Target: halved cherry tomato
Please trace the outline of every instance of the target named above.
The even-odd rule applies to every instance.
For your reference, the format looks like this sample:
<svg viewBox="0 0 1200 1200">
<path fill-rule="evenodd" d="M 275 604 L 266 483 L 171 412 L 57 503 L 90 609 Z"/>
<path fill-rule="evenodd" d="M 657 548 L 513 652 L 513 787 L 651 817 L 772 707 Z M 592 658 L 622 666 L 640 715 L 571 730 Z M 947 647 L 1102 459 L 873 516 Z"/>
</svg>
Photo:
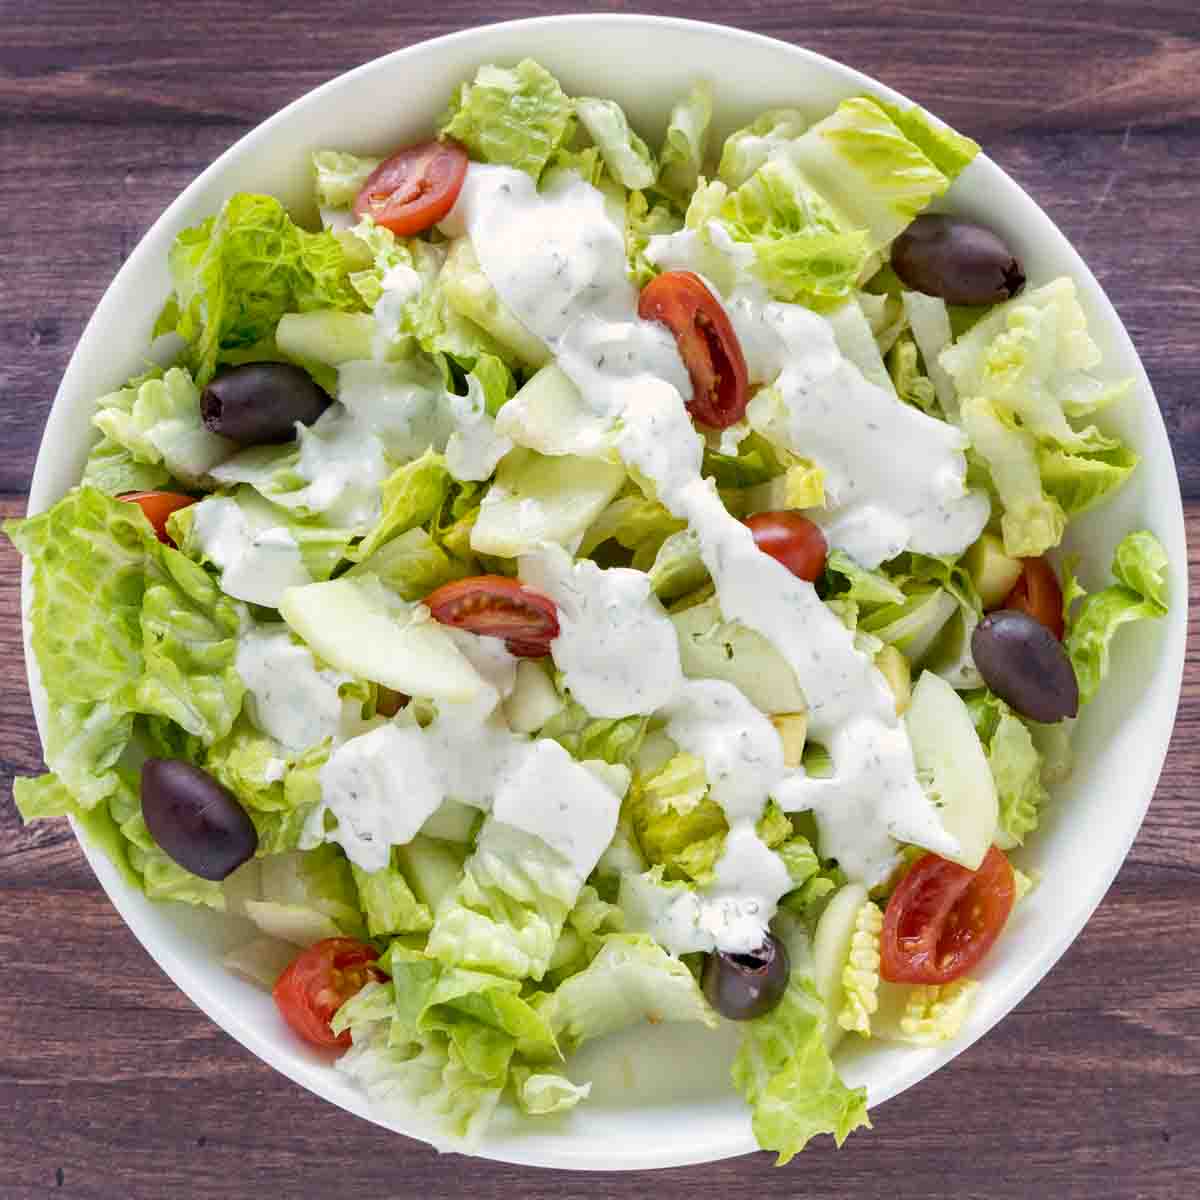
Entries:
<svg viewBox="0 0 1200 1200">
<path fill-rule="evenodd" d="M 1062 591 L 1053 569 L 1044 558 L 1022 558 L 1023 570 L 1012 590 L 1004 601 L 1003 608 L 1024 612 L 1045 626 L 1061 641 L 1065 632 Z"/>
<path fill-rule="evenodd" d="M 195 498 L 183 494 L 161 491 L 148 491 L 121 495 L 118 499 L 138 504 L 153 527 L 159 541 L 169 545 L 175 544 L 166 531 L 166 522 L 171 513 L 195 503 Z"/>
<path fill-rule="evenodd" d="M 881 976 L 889 982 L 944 985 L 962 976 L 982 959 L 1008 920 L 1015 898 L 1014 873 L 1004 853 L 992 846 L 976 872 L 929 853 L 918 859 L 893 892 L 885 912 L 881 942 Z"/>
<path fill-rule="evenodd" d="M 519 657 L 542 657 L 549 653 L 550 642 L 560 634 L 555 603 L 543 594 L 525 587 L 515 580 L 500 575 L 484 575 L 448 583 L 437 589 L 424 600 L 436 621 L 479 634 L 504 639 L 510 653 Z"/>
<path fill-rule="evenodd" d="M 430 228 L 448 214 L 461 191 L 468 164 L 467 152 L 456 143 L 448 141 L 431 141 L 405 148 L 383 162 L 371 174 L 355 200 L 354 213 L 357 220 L 367 216 L 398 235 L 411 235 Z"/>
<path fill-rule="evenodd" d="M 723 308 L 697 274 L 684 271 L 669 271 L 656 276 L 641 291 L 638 308 L 639 317 L 665 324 L 675 337 L 681 357 L 689 373 L 693 391 L 687 407 L 693 418 L 702 424 L 717 429 L 727 428 L 743 417 L 748 401 L 748 373 L 741 345 Z"/>
<path fill-rule="evenodd" d="M 370 980 L 379 978 L 379 973 L 370 965 L 379 956 L 373 947 L 351 938 L 330 938 L 318 942 L 298 955 L 279 977 L 273 989 L 273 996 L 282 1016 L 297 1034 L 312 1044 L 321 1047 L 349 1047 L 352 1039 L 348 1030 L 335 1036 L 330 1027 L 331 1020 L 343 1003 L 358 992 Z"/>
<path fill-rule="evenodd" d="M 813 583 L 824 573 L 828 549 L 824 534 L 816 524 L 798 512 L 784 510 L 758 513 L 747 518 L 745 523 L 752 531 L 756 545 L 781 563 L 796 576 Z"/>
</svg>

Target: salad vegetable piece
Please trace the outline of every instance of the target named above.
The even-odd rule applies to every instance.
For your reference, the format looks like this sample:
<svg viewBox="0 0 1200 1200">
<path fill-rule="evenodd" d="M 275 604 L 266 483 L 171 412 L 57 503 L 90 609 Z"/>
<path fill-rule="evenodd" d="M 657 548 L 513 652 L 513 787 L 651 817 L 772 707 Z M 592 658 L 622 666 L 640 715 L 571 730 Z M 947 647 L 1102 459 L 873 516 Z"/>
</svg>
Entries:
<svg viewBox="0 0 1200 1200">
<path fill-rule="evenodd" d="M 381 1107 L 427 1114 L 453 1146 L 476 1144 L 505 1095 L 534 1120 L 587 1102 L 570 1056 L 582 1043 L 643 1022 L 739 1023 L 732 1082 L 748 1102 L 759 1143 L 786 1161 L 813 1137 L 867 1126 L 867 1094 L 841 1081 L 835 1051 L 847 1036 L 930 1045 L 959 1034 L 981 982 L 973 977 L 1031 881 L 1011 863 L 1070 767 L 1070 720 L 1101 688 L 1119 626 L 1166 613 L 1165 553 L 1150 531 L 1130 531 L 1115 550 L 1112 585 L 1087 595 L 1058 548 L 1069 520 L 1119 488 L 1138 460 L 1096 416 L 1130 387 L 1106 375 L 1070 279 L 1049 279 L 994 232 L 956 218 L 952 185 L 978 148 L 922 111 L 860 95 L 825 113 L 775 109 L 713 145 L 714 89 L 701 80 L 674 106 L 666 131 L 636 130 L 611 99 L 572 96 L 537 62 L 485 66 L 459 87 L 430 139 L 367 158 L 329 148 L 312 156 L 321 230 L 302 229 L 272 197 L 240 193 L 171 248 L 172 291 L 155 329 L 183 339 L 179 357 L 96 401 L 97 440 L 78 485 L 49 510 L 5 527 L 32 567 L 31 640 L 47 695 L 46 774 L 14 789 L 26 820 L 69 814 L 147 897 L 246 914 L 260 933 L 226 958 L 229 968 L 269 988 L 298 1037 L 342 1052 L 336 1064 Z"/>
</svg>

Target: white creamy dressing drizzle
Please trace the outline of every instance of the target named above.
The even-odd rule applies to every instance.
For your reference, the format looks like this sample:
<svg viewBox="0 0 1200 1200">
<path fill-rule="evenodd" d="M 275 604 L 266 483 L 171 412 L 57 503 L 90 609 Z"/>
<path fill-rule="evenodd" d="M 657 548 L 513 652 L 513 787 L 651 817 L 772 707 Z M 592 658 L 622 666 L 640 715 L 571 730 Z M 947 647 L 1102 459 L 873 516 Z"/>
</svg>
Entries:
<svg viewBox="0 0 1200 1200">
<path fill-rule="evenodd" d="M 341 697 L 340 688 L 355 681 L 350 676 L 329 668 L 319 668 L 309 648 L 294 641 L 288 627 L 281 624 L 252 625 L 239 636 L 235 667 L 246 688 L 246 712 L 253 724 L 293 753 L 299 753 L 329 738 L 339 739 L 352 736 L 363 728 L 360 700 Z"/>
<path fill-rule="evenodd" d="M 322 802 L 306 823 L 305 845 L 327 840 L 341 844 L 350 860 L 367 871 L 386 868 L 392 846 L 409 842 L 448 799 L 493 813 L 493 819 L 542 839 L 576 871 L 580 887 L 613 838 L 621 799 L 628 784 L 628 771 L 601 763 L 577 762 L 557 743 L 512 733 L 501 714 L 500 703 L 514 688 L 517 662 L 500 640 L 451 629 L 447 631 L 478 673 L 481 685 L 475 699 L 459 704 L 441 703 L 433 721 L 423 729 L 406 710 L 391 721 L 362 719 L 360 700 L 341 697 L 340 689 L 354 680 L 343 673 L 318 667 L 310 651 L 282 625 L 249 626 L 239 638 L 236 666 L 247 688 L 247 713 L 253 724 L 294 755 L 329 739 L 333 749 L 320 771 Z M 287 762 L 275 757 L 268 762 L 268 782 L 284 778 Z M 325 812 L 337 817 L 336 828 L 326 831 Z"/>
<path fill-rule="evenodd" d="M 607 217 L 599 191 L 569 175 L 540 196 L 528 176 L 509 169 L 472 164 L 452 218 L 464 223 L 489 282 L 526 326 L 545 341 L 598 420 L 616 431 L 616 444 L 625 463 L 653 482 L 660 500 L 695 531 L 724 615 L 762 633 L 790 663 L 810 705 L 811 736 L 828 747 L 835 763 L 834 778 L 818 781 L 784 769 L 777 735 L 767 751 L 767 721 L 731 686 L 684 684 L 663 705 L 676 732 L 705 759 L 716 798 L 726 804 L 731 830 L 714 885 L 703 894 L 689 892 L 691 936 L 703 925 L 701 942 L 732 950 L 752 950 L 787 883 L 782 866 L 757 837 L 753 826 L 769 794 L 793 811 L 811 807 L 817 814 L 824 853 L 837 859 L 850 876 L 876 882 L 895 863 L 895 838 L 943 850 L 955 849 L 916 778 L 911 751 L 885 682 L 813 588 L 756 548 L 749 530 L 727 512 L 710 482 L 700 476 L 702 445 L 682 402 L 688 379 L 669 332 L 636 317 L 636 293 L 626 276 L 622 233 Z M 662 659 L 643 650 L 653 643 L 657 601 L 648 596 L 639 621 L 605 634 L 573 591 L 611 590 L 615 598 L 593 597 L 591 611 L 629 622 L 631 606 L 620 581 L 607 590 L 608 572 L 583 569 L 565 586 L 552 568 L 537 577 L 564 606 L 563 633 L 551 648 L 557 664 L 568 670 L 572 691 L 582 687 L 616 715 L 618 691 L 625 693 L 625 711 L 643 711 Z M 795 378 L 779 389 L 784 406 L 805 409 L 805 393 L 822 383 L 840 389 L 842 408 L 855 411 L 868 384 L 852 369 L 839 370 L 830 333 L 817 338 L 817 365 L 807 364 L 805 343 L 786 345 L 780 333 L 775 349 Z M 876 498 L 880 490 L 870 482 L 880 465 L 842 450 L 845 491 Z M 880 458 L 904 457 L 914 433 L 893 421 L 873 440 Z M 922 531 L 932 519 L 906 492 L 908 510 L 887 524 Z M 575 645 L 574 633 L 606 637 L 621 653 L 603 658 Z M 789 335 L 825 327 L 818 316 L 788 317 L 787 306 L 771 306 L 785 311 L 778 323 Z M 759 370 L 766 363 L 769 340 L 742 319 Z M 789 429 L 793 441 L 807 441 L 799 416 Z M 861 436 L 855 422 L 838 422 L 845 438 Z M 946 489 L 943 470 L 934 480 L 935 489 Z M 733 903 L 738 920 L 722 914 Z M 947 509 L 939 491 L 939 514 Z"/>
<path fill-rule="evenodd" d="M 193 506 L 192 537 L 201 553 L 221 571 L 221 588 L 227 595 L 266 607 L 277 608 L 284 591 L 290 586 L 302 586 L 312 582 L 295 539 L 285 527 L 274 524 L 274 517 L 267 504 L 240 503 L 229 497 L 211 496 Z"/>
<path fill-rule="evenodd" d="M 309 427 L 297 422 L 298 455 L 290 469 L 303 485 L 280 491 L 280 475 L 289 469 L 281 464 L 281 451 L 293 449 L 274 445 L 249 447 L 211 471 L 212 478 L 223 484 L 249 483 L 273 503 L 287 509 L 322 514 L 329 525 L 366 529 L 377 519 L 380 511 L 380 485 L 389 471 L 382 441 L 341 403 L 334 403 Z"/>
<path fill-rule="evenodd" d="M 870 569 L 906 550 L 932 555 L 958 554 L 979 536 L 990 512 L 987 497 L 965 488 L 965 435 L 958 427 L 930 417 L 865 379 L 855 365 L 840 354 L 831 322 L 800 306 L 770 301 L 748 269 L 743 251 L 715 221 L 705 229 L 651 237 L 646 257 L 666 269 L 720 269 L 714 254 L 726 259 L 720 273 L 731 287 L 724 305 L 744 352 L 751 383 L 768 384 L 753 398 L 746 417 L 752 427 L 814 462 L 822 470 L 828 504 L 810 515 L 822 526 L 830 543 Z"/>
</svg>

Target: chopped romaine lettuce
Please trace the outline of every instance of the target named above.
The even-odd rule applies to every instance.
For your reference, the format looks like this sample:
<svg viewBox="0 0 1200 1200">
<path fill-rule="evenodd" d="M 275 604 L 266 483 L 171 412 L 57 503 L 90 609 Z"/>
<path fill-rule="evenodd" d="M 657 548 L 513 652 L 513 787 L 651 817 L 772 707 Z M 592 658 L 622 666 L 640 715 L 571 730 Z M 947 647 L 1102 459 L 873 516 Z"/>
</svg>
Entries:
<svg viewBox="0 0 1200 1200">
<path fill-rule="evenodd" d="M 564 143 L 572 125 L 572 104 L 553 76 L 533 60 L 525 59 L 512 69 L 490 65 L 480 67 L 473 82 L 461 84 L 441 125 L 440 133 L 461 143 L 475 156 L 484 161 L 519 168 L 537 180 L 555 150 Z"/>
<path fill-rule="evenodd" d="M 444 457 L 429 448 L 421 457 L 398 468 L 383 482 L 380 489 L 382 510 L 379 520 L 359 543 L 347 551 L 347 558 L 360 563 L 395 538 L 427 523 L 440 511 L 449 490 L 450 478 Z"/>
<path fill-rule="evenodd" d="M 706 155 L 712 115 L 712 87 L 706 80 L 700 80 L 672 108 L 659 160 L 659 175 L 656 188 L 684 208 L 695 189 Z"/>
<path fill-rule="evenodd" d="M 361 156 L 340 151 L 326 150 L 313 152 L 311 159 L 314 173 L 316 198 L 320 206 L 331 209 L 348 209 L 352 207 L 359 193 L 369 177 L 382 160 L 368 156 Z"/>
<path fill-rule="evenodd" d="M 1167 609 L 1166 582 L 1167 559 L 1161 543 L 1149 531 L 1137 531 L 1126 536 L 1115 550 L 1112 568 L 1116 583 L 1086 597 L 1069 624 L 1065 644 L 1078 680 L 1081 704 L 1092 699 L 1108 670 L 1111 641 L 1119 627 L 1129 622 L 1165 616 Z"/>
<path fill-rule="evenodd" d="M 284 312 L 329 308 L 354 310 L 362 304 L 349 282 L 346 254 L 333 233 L 309 233 L 293 223 L 278 200 L 268 196 L 240 192 L 227 200 L 219 215 L 179 234 L 168 257 L 175 293 L 156 321 L 155 335 L 173 330 L 189 344 L 187 358 L 197 385 L 203 388 L 226 353 L 257 345 L 269 339 Z"/>
<path fill-rule="evenodd" d="M 645 1021 L 697 1021 L 713 1029 L 718 1019 L 703 997 L 694 977 L 683 962 L 671 955 L 646 935 L 616 933 L 605 936 L 600 950 L 585 969 L 565 980 L 554 993 L 548 993 L 542 1007 L 548 1014 L 557 1039 L 565 1051 L 572 1051 L 585 1041 Z"/>
<path fill-rule="evenodd" d="M 199 484 L 211 468 L 232 455 L 238 449 L 235 444 L 205 429 L 202 424 L 199 404 L 200 394 L 186 370 L 171 367 L 162 377 L 147 380 L 136 387 L 130 386 L 99 399 L 93 422 L 104 434 L 108 442 L 124 447 L 135 462 L 151 466 L 160 465 L 170 475 L 192 486 Z"/>
<path fill-rule="evenodd" d="M 731 189 L 738 188 L 767 161 L 786 150 L 809 126 L 807 119 L 798 110 L 781 108 L 764 111 L 753 122 L 729 135 L 723 146 L 718 171 L 718 178 Z"/>
<path fill-rule="evenodd" d="M 810 976 L 811 953 L 805 933 L 795 924 L 786 940 L 792 957 L 792 975 L 781 1003 L 772 1012 L 743 1024 L 742 1041 L 732 1069 L 732 1081 L 751 1107 L 753 1128 L 760 1147 L 777 1152 L 779 1165 L 785 1164 L 817 1134 L 830 1132 L 839 1146 L 856 1127 L 871 1127 L 867 1115 L 865 1088 L 849 1089 L 842 1083 L 825 1045 L 826 1012 Z"/>
<path fill-rule="evenodd" d="M 580 122 L 598 148 L 606 166 L 614 178 L 628 189 L 643 189 L 654 183 L 657 172 L 653 157 L 645 143 L 630 127 L 624 112 L 618 104 L 612 100 L 582 97 L 575 100 L 575 109 Z"/>
</svg>

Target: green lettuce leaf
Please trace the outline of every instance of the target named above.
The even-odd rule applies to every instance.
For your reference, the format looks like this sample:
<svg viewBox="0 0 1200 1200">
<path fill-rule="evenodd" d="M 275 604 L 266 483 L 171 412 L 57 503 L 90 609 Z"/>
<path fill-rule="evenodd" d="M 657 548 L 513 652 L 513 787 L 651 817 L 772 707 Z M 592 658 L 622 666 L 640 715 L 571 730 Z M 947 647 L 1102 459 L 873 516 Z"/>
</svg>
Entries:
<svg viewBox="0 0 1200 1200">
<path fill-rule="evenodd" d="M 1087 511 L 1094 507 L 1122 485 L 1140 461 L 1137 453 L 1125 446 L 1084 454 L 1073 454 L 1053 447 L 1041 446 L 1038 450 L 1037 463 L 1045 493 L 1059 504 L 1068 517 Z"/>
<path fill-rule="evenodd" d="M 99 398 L 93 421 L 109 441 L 125 447 L 134 461 L 153 466 L 160 464 L 167 473 L 192 486 L 199 485 L 211 468 L 236 452 L 236 444 L 205 429 L 201 420 L 199 392 L 186 370 L 174 366 L 160 378 L 148 379 L 135 388 L 131 386 Z"/>
<path fill-rule="evenodd" d="M 942 174 L 952 181 L 969 165 L 980 151 L 979 145 L 942 122 L 917 105 L 902 106 L 878 97 L 863 97 L 883 111 L 904 134 Z"/>
<path fill-rule="evenodd" d="M 145 672 L 136 687 L 135 706 L 141 712 L 166 717 L 208 745 L 227 735 L 240 710 L 245 689 L 235 667 L 237 636 L 246 614 L 242 604 L 223 595 L 209 574 L 172 547 L 155 543 L 147 557 L 147 575 L 141 615 Z"/>
<path fill-rule="evenodd" d="M 565 142 L 572 123 L 572 105 L 555 78 L 535 61 L 526 58 L 513 69 L 490 65 L 480 67 L 473 82 L 461 84 L 438 132 L 463 144 L 473 156 L 487 162 L 515 167 L 538 179 L 554 151 Z"/>
<path fill-rule="evenodd" d="M 362 561 L 394 538 L 430 521 L 440 512 L 450 487 L 450 478 L 443 455 L 428 449 L 421 457 L 396 469 L 381 486 L 382 510 L 380 518 L 361 542 L 346 553 L 353 561 Z"/>
<path fill-rule="evenodd" d="M 414 528 L 394 538 L 364 558 L 346 574 L 352 577 L 371 573 L 407 601 L 421 600 L 443 584 L 471 574 L 469 565 L 460 559 L 451 557 L 423 528 Z"/>
<path fill-rule="evenodd" d="M 611 539 L 627 550 L 644 551 L 651 563 L 660 545 L 671 534 L 686 528 L 686 523 L 673 516 L 659 501 L 645 497 L 639 491 L 618 498 L 607 506 L 585 532 L 577 552 L 578 557 L 590 557 L 596 548 Z"/>
<path fill-rule="evenodd" d="M 301 844 L 307 822 L 320 800 L 318 771 L 328 757 L 328 746 L 321 745 L 294 757 L 270 736 L 258 731 L 243 713 L 225 737 L 206 750 L 203 766 L 235 794 L 255 824 L 259 839 L 258 854 L 269 855 L 297 849 Z"/>
<path fill-rule="evenodd" d="M 345 252 L 333 233 L 309 233 L 293 223 L 278 200 L 269 196 L 240 192 L 228 199 L 218 215 L 179 234 L 168 256 L 175 292 L 156 322 L 155 335 L 174 330 L 189 344 L 187 360 L 198 386 L 203 388 L 228 352 L 254 346 L 269 338 L 283 313 L 327 308 L 351 310 L 362 307 L 359 297 L 349 285 Z"/>
<path fill-rule="evenodd" d="M 905 402 L 931 415 L 938 411 L 938 401 L 932 381 L 920 371 L 919 354 L 917 346 L 911 335 L 906 333 L 899 337 L 887 355 L 886 362 L 897 395 Z"/>
<path fill-rule="evenodd" d="M 1006 553 L 1015 557 L 1039 556 L 1060 542 L 1066 525 L 1066 515 L 1058 501 L 1043 490 L 1037 454 L 1037 441 L 1031 434 L 1013 424 L 984 397 L 966 396 L 962 399 L 961 418 L 975 452 L 985 464 L 1003 509 L 1001 528 Z"/>
<path fill-rule="evenodd" d="M 750 124 L 730 134 L 723 145 L 717 177 L 732 190 L 739 187 L 767 161 L 780 155 L 807 129 L 809 122 L 798 110 L 782 108 L 764 111 Z"/>
<path fill-rule="evenodd" d="M 139 491 L 172 490 L 170 473 L 163 465 L 139 461 L 127 447 L 105 435 L 92 448 L 86 461 L 81 482 L 112 496 L 117 496 Z"/>
<path fill-rule="evenodd" d="M 790 158 L 769 159 L 723 201 L 715 214 L 735 241 L 751 244 L 755 255 L 755 272 L 777 299 L 823 308 L 835 308 L 846 300 L 868 264 L 871 248 L 867 231 L 849 226 Z"/>
<path fill-rule="evenodd" d="M 657 268 L 646 259 L 645 250 L 651 237 L 679 232 L 684 222 L 673 209 L 663 203 L 651 205 L 642 191 L 633 191 L 628 196 L 626 206 L 625 241 L 630 276 L 636 286 L 642 288 L 657 272 Z"/>
<path fill-rule="evenodd" d="M 659 173 L 656 188 L 683 208 L 687 204 L 696 187 L 707 151 L 712 113 L 712 86 L 705 80 L 700 80 L 673 106 L 659 157 Z"/>
<path fill-rule="evenodd" d="M 697 1021 L 712 1029 L 719 1023 L 716 1013 L 708 1006 L 693 975 L 682 961 L 667 953 L 649 935 L 616 933 L 605 936 L 600 950 L 585 969 L 565 980 L 554 993 L 545 993 L 541 1003 L 565 1052 L 570 1052 L 586 1041 L 644 1021 L 655 1023 L 665 1021 Z"/>
<path fill-rule="evenodd" d="M 1092 699 L 1108 671 L 1111 642 L 1117 630 L 1124 624 L 1138 620 L 1160 618 L 1167 613 L 1166 574 L 1168 563 L 1165 551 L 1156 537 L 1147 531 L 1138 531 L 1125 536 L 1114 553 L 1112 572 L 1118 582 L 1086 597 L 1068 626 L 1065 642 L 1079 685 L 1081 704 Z"/>
<path fill-rule="evenodd" d="M 777 1152 L 779 1166 L 787 1163 L 817 1134 L 830 1133 L 839 1146 L 854 1129 L 869 1126 L 865 1088 L 850 1089 L 842 1082 L 831 1059 L 824 1039 L 827 1015 L 808 970 L 807 938 L 799 930 L 788 938 L 789 946 L 802 939 L 805 943 L 801 953 L 792 953 L 792 975 L 781 1003 L 771 1013 L 744 1023 L 741 1043 L 732 1068 L 732 1082 L 751 1107 L 753 1128 L 760 1148 Z"/>
<path fill-rule="evenodd" d="M 906 595 L 902 588 L 882 571 L 869 570 L 860 566 L 843 551 L 835 550 L 828 557 L 826 569 L 829 576 L 839 576 L 849 586 L 842 587 L 839 581 L 833 580 L 837 595 L 841 595 L 864 608 L 893 604 L 905 604 Z"/>
<path fill-rule="evenodd" d="M 196 504 L 176 511 L 168 518 L 167 531 L 181 552 L 197 563 L 212 565 L 222 571 L 232 566 L 229 560 L 215 561 L 211 556 L 212 547 L 197 529 L 197 521 L 201 514 L 215 508 L 228 510 L 234 504 L 241 513 L 235 524 L 244 525 L 243 538 L 247 550 L 251 550 L 255 535 L 274 529 L 283 529 L 289 534 L 310 581 L 319 582 L 329 579 L 336 568 L 348 555 L 348 545 L 356 535 L 354 529 L 326 524 L 322 517 L 304 518 L 292 510 L 270 502 L 249 485 L 243 483 L 227 494 L 207 496 Z"/>
<path fill-rule="evenodd" d="M 609 763 L 629 765 L 633 760 L 645 736 L 649 718 L 639 716 L 611 719 L 592 718 L 579 704 L 568 698 L 567 703 L 540 729 L 539 736 L 557 741 L 575 758 L 580 761 L 597 759 Z"/>
<path fill-rule="evenodd" d="M 381 159 L 331 150 L 312 152 L 311 159 L 314 175 L 315 192 L 318 205 L 332 209 L 350 209 L 370 174 L 380 165 Z"/>
<path fill-rule="evenodd" d="M 51 704 L 87 704 L 106 699 L 125 708 L 132 707 L 133 692 L 144 670 L 141 616 L 148 548 L 156 540 L 148 522 L 137 505 L 120 502 L 89 486 L 71 491 L 46 512 L 25 519 L 5 522 L 4 531 L 33 566 L 32 645 Z"/>
<path fill-rule="evenodd" d="M 565 860 L 542 840 L 491 819 L 483 826 L 474 854 L 466 861 L 463 877 L 453 895 L 439 906 L 428 942 L 428 953 L 446 965 L 493 972 L 515 979 L 541 979 L 546 972 L 567 917 L 578 896 L 581 883 Z"/>
<path fill-rule="evenodd" d="M 561 1072 L 549 1070 L 537 1071 L 527 1066 L 517 1065 L 512 1068 L 511 1081 L 518 1105 L 522 1112 L 532 1116 L 552 1115 L 568 1111 L 590 1095 L 591 1083 L 576 1085 Z"/>
<path fill-rule="evenodd" d="M 478 1144 L 494 1114 L 507 1081 L 508 1062 L 491 1055 L 491 1074 L 481 1074 L 474 1068 L 480 1064 L 478 1055 L 472 1056 L 446 1034 L 437 1030 L 416 1038 L 400 1036 L 394 1041 L 390 1038 L 392 1020 L 372 1020 L 364 1002 L 379 1003 L 380 997 L 392 992 L 392 984 L 371 984 L 339 1009 L 338 1018 L 347 1013 L 347 1020 L 338 1022 L 352 1032 L 353 1044 L 336 1062 L 336 1068 L 358 1084 L 378 1111 L 408 1120 L 414 1110 L 433 1121 L 438 1131 L 452 1143 L 466 1149 Z"/>
<path fill-rule="evenodd" d="M 416 899 L 407 880 L 398 867 L 393 856 L 392 861 L 382 870 L 368 873 L 352 863 L 352 872 L 358 889 L 359 899 L 366 917 L 368 933 L 372 938 L 407 933 L 424 933 L 432 927 L 432 917 L 428 907 Z"/>
<path fill-rule="evenodd" d="M 624 111 L 612 100 L 582 97 L 575 100 L 575 110 L 581 124 L 595 143 L 606 166 L 614 179 L 627 188 L 638 189 L 649 187 L 655 180 L 657 172 L 653 157 L 646 144 L 630 127 Z"/>
<path fill-rule="evenodd" d="M 951 182 L 874 100 L 861 97 L 843 101 L 836 110 L 797 139 L 789 151 L 789 158 L 820 193 L 842 216 L 843 227 L 868 230 L 868 250 L 881 250 L 931 202 L 945 191 Z"/>
</svg>

